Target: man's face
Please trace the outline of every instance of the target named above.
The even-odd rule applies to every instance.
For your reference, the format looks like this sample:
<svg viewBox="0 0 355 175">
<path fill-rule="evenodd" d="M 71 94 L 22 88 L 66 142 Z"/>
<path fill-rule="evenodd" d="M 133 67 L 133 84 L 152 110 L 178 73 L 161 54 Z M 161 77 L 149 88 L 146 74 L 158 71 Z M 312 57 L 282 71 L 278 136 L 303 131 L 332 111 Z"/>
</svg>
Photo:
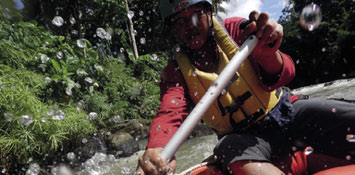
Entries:
<svg viewBox="0 0 355 175">
<path fill-rule="evenodd" d="M 187 46 L 191 49 L 198 49 L 202 47 L 205 43 L 207 39 L 208 35 L 209 27 L 211 25 L 211 21 L 210 12 L 207 13 L 207 10 L 201 6 L 192 6 L 184 10 L 177 14 L 172 18 L 172 32 L 179 42 Z"/>
</svg>

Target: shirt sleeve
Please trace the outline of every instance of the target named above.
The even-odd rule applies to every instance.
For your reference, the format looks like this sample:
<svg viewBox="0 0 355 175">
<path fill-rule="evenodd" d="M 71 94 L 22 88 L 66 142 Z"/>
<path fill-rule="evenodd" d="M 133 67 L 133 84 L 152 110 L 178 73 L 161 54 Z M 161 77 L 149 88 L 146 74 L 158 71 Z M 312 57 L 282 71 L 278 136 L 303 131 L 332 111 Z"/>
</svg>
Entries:
<svg viewBox="0 0 355 175">
<path fill-rule="evenodd" d="M 283 61 L 283 65 L 280 73 L 276 75 L 273 77 L 265 77 L 262 73 L 262 69 L 261 71 L 260 66 L 254 63 L 253 66 L 256 71 L 256 72 L 262 81 L 261 86 L 267 91 L 271 91 L 287 84 L 294 78 L 295 74 L 295 68 L 294 63 L 291 57 L 288 55 L 280 51 L 277 52 L 279 52 L 281 56 Z M 232 17 L 226 19 L 222 22 L 226 29 L 229 33 L 233 40 L 240 46 L 242 42 L 239 38 L 242 32 L 243 31 L 239 29 L 239 26 L 242 22 L 246 20 L 246 19 L 238 17 Z"/>
<path fill-rule="evenodd" d="M 188 114 L 187 110 L 186 89 L 186 84 L 180 71 L 175 61 L 170 61 L 167 66 L 162 72 L 161 77 L 161 82 L 160 86 L 161 92 L 161 102 L 160 107 L 156 115 L 152 121 L 149 134 L 148 143 L 146 148 L 164 147 L 180 126 Z"/>
</svg>

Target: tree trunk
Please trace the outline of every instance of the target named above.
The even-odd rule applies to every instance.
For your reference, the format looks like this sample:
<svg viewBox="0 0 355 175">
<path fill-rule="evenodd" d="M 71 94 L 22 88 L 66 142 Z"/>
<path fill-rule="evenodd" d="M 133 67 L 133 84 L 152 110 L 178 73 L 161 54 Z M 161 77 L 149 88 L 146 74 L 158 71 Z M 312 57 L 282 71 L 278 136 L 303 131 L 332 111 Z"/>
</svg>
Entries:
<svg viewBox="0 0 355 175">
<path fill-rule="evenodd" d="M 134 56 L 137 60 L 138 56 L 139 58 L 138 51 L 135 38 L 133 31 L 134 31 L 133 24 L 131 18 L 128 17 L 129 9 L 128 2 L 129 1 L 125 0 L 126 2 L 126 7 L 128 22 L 129 35 L 131 39 L 131 44 L 133 49 L 134 55 Z"/>
</svg>

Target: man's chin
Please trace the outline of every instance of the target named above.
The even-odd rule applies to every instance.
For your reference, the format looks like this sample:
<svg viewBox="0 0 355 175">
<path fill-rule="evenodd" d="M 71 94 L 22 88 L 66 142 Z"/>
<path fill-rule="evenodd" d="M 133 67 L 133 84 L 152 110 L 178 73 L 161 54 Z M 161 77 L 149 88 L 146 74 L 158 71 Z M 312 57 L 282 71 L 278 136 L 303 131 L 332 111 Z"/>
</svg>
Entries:
<svg viewBox="0 0 355 175">
<path fill-rule="evenodd" d="M 199 49 L 203 46 L 204 42 L 202 42 L 199 40 L 197 41 L 189 42 L 188 45 L 189 48 L 194 50 Z"/>
</svg>

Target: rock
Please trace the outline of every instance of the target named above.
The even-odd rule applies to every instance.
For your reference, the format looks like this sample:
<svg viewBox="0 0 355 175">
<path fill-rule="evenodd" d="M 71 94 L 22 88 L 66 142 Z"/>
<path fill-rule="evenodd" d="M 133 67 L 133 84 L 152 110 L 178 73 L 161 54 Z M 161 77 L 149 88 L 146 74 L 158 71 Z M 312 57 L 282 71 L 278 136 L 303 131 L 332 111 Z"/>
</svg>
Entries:
<svg viewBox="0 0 355 175">
<path fill-rule="evenodd" d="M 199 123 L 195 128 L 193 132 L 192 132 L 190 137 L 188 138 L 194 138 L 210 135 L 215 134 L 215 132 L 205 124 L 203 123 Z"/>
<path fill-rule="evenodd" d="M 80 150 L 74 151 L 80 153 L 79 155 L 83 158 L 89 158 L 93 156 L 96 152 L 106 153 L 107 149 L 106 143 L 104 142 L 102 138 L 94 136 L 92 138 L 86 139 L 87 138 L 82 139 L 82 146 L 78 149 Z"/>
<path fill-rule="evenodd" d="M 108 136 L 107 141 L 109 148 L 108 153 L 111 154 L 115 155 L 117 157 L 124 157 L 129 156 L 138 151 L 139 151 L 139 145 L 137 141 L 128 133 L 126 132 L 118 131 Z"/>
</svg>

